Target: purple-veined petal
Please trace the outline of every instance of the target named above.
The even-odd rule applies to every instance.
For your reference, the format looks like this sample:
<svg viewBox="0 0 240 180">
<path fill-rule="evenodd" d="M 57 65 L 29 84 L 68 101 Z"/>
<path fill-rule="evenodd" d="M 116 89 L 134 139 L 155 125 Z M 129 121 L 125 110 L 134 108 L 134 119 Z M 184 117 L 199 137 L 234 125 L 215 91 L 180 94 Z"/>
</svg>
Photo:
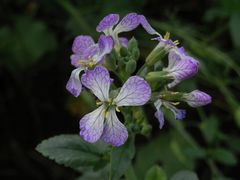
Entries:
<svg viewBox="0 0 240 180">
<path fill-rule="evenodd" d="M 101 20 L 96 29 L 97 32 L 101 32 L 107 29 L 111 28 L 118 23 L 119 19 L 119 15 L 117 14 L 110 14 L 106 16 Z"/>
<path fill-rule="evenodd" d="M 80 55 L 81 56 L 87 48 L 88 48 L 93 45 L 94 45 L 94 42 L 91 36 L 83 35 L 79 35 L 81 36 L 77 36 L 74 40 L 72 47 L 72 51 L 76 54 Z"/>
<path fill-rule="evenodd" d="M 80 136 L 82 136 L 84 140 L 89 142 L 92 143 L 96 142 L 101 136 L 103 132 L 104 122 L 105 109 L 104 105 L 102 105 L 90 113 L 85 115 L 80 121 L 79 123 L 80 129 Z"/>
<path fill-rule="evenodd" d="M 70 57 L 71 61 L 71 64 L 76 67 L 79 67 L 79 61 L 81 58 L 81 56 L 76 54 L 72 54 Z"/>
<path fill-rule="evenodd" d="M 128 47 L 128 39 L 124 37 L 119 37 L 119 41 L 122 46 L 126 48 Z"/>
<path fill-rule="evenodd" d="M 115 33 L 117 34 L 123 32 L 127 32 L 132 30 L 136 28 L 140 23 L 139 19 L 139 15 L 135 13 L 130 13 L 126 15 L 120 22 L 116 27 L 114 30 Z"/>
<path fill-rule="evenodd" d="M 104 126 L 104 128 L 103 133 L 101 139 L 105 142 L 114 146 L 120 146 L 124 144 L 128 137 L 128 132 L 125 126 L 119 121 L 114 108 L 112 108 L 108 111 L 109 115 L 108 113 Z"/>
<path fill-rule="evenodd" d="M 178 62 L 182 60 L 182 59 L 181 55 L 178 53 L 177 52 L 175 49 L 173 49 L 169 51 L 168 58 L 168 67 L 166 68 L 170 69 L 177 65 L 177 63 L 180 63 Z"/>
<path fill-rule="evenodd" d="M 199 62 L 188 56 L 187 59 L 181 60 L 172 67 L 170 68 L 166 68 L 165 71 L 168 72 L 168 76 L 173 77 L 174 81 L 168 84 L 168 87 L 171 88 L 173 87 L 183 80 L 188 78 L 194 76 L 198 71 Z"/>
<path fill-rule="evenodd" d="M 161 35 L 154 29 L 152 27 L 147 20 L 144 15 L 139 15 L 139 19 L 140 23 L 145 30 L 150 34 L 153 35 L 155 34 L 159 36 Z"/>
<path fill-rule="evenodd" d="M 204 92 L 197 90 L 195 90 L 191 92 L 186 94 L 183 96 L 184 100 L 188 103 L 189 106 L 194 107 L 198 107 L 206 105 L 210 103 L 211 103 L 211 96 L 210 96 Z"/>
<path fill-rule="evenodd" d="M 165 119 L 164 121 L 164 115 L 161 109 L 162 102 L 160 101 L 162 100 L 158 100 L 154 102 L 154 105 L 157 111 L 154 113 L 156 114 L 154 114 L 157 119 L 158 119 L 159 123 L 159 127 L 161 130 L 164 124 Z"/>
<path fill-rule="evenodd" d="M 112 51 L 114 44 L 112 37 L 110 36 L 101 35 L 98 42 L 99 52 L 98 57 L 97 55 L 96 59 L 94 59 L 95 64 L 99 63 L 103 58 L 106 54 L 108 54 Z"/>
<path fill-rule="evenodd" d="M 86 70 L 81 79 L 83 85 L 91 90 L 92 92 L 99 100 L 104 101 L 108 100 L 109 98 L 109 90 L 111 82 L 110 76 L 108 70 L 105 68 L 100 66 L 96 66 L 94 70 Z"/>
<path fill-rule="evenodd" d="M 81 67 L 78 68 L 72 71 L 71 75 L 67 83 L 66 88 L 73 96 L 78 97 L 80 94 L 82 89 L 82 85 L 79 77 L 80 72 L 84 69 Z"/>
<path fill-rule="evenodd" d="M 168 47 L 166 48 L 172 47 L 176 47 L 176 44 L 172 41 L 174 40 L 168 39 L 164 39 L 160 34 L 159 37 L 153 38 L 151 39 L 153 40 L 155 40 L 160 41 L 158 42 L 162 44 L 162 46 Z"/>
<path fill-rule="evenodd" d="M 114 100 L 114 101 L 117 105 L 118 106 L 138 106 L 143 105 L 150 99 L 151 95 L 151 89 L 148 83 L 142 78 L 138 76 L 132 76 L 125 82 L 120 91 L 118 95 Z"/>
</svg>

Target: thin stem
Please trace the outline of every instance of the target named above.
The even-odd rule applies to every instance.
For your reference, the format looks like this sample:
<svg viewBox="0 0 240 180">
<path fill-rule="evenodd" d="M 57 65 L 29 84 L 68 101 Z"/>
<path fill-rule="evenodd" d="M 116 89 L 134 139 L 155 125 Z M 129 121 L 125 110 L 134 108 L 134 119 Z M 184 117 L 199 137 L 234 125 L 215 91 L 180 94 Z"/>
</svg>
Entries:
<svg viewBox="0 0 240 180">
<path fill-rule="evenodd" d="M 110 154 L 110 159 L 109 172 L 109 180 L 112 180 L 112 155 L 113 147 L 111 147 Z"/>
</svg>

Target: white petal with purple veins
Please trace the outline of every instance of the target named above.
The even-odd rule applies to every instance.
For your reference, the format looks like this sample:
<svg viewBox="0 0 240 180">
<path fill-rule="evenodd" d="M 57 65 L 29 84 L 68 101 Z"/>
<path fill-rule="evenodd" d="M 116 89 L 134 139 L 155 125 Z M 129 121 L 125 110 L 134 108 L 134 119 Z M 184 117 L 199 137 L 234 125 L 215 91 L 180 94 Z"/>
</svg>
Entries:
<svg viewBox="0 0 240 180">
<path fill-rule="evenodd" d="M 101 20 L 96 29 L 97 32 L 101 32 L 113 27 L 113 26 L 117 24 L 119 20 L 119 15 L 117 14 L 110 14 L 106 16 Z"/>
<path fill-rule="evenodd" d="M 81 79 L 83 85 L 91 90 L 92 92 L 99 100 L 104 101 L 108 100 L 109 98 L 109 90 L 111 82 L 110 76 L 108 70 L 105 68 L 100 66 L 96 66 L 94 70 L 86 70 Z"/>
<path fill-rule="evenodd" d="M 130 31 L 134 29 L 140 24 L 139 17 L 136 13 L 130 13 L 126 15 L 120 22 L 116 27 L 114 30 L 115 33 L 117 34 L 122 32 L 126 32 Z"/>
<path fill-rule="evenodd" d="M 84 69 L 81 67 L 78 68 L 72 71 L 71 75 L 67 83 L 66 88 L 73 96 L 78 97 L 80 94 L 82 87 L 82 86 L 79 76 L 80 72 Z"/>
<path fill-rule="evenodd" d="M 92 37 L 85 35 L 79 35 L 81 36 L 77 36 L 74 40 L 72 47 L 72 50 L 75 54 L 82 55 L 87 48 L 93 45 L 94 45 L 94 41 L 93 41 Z"/>
<path fill-rule="evenodd" d="M 110 36 L 101 35 L 98 42 L 99 52 L 99 53 L 94 60 L 95 64 L 99 63 L 103 58 L 104 56 L 112 51 L 114 43 L 112 37 Z"/>
<path fill-rule="evenodd" d="M 125 82 L 120 91 L 118 95 L 114 100 L 116 102 L 117 106 L 138 106 L 143 105 L 150 99 L 151 95 L 151 89 L 148 83 L 142 78 L 138 76 L 132 76 Z"/>
<path fill-rule="evenodd" d="M 123 144 L 124 144 L 128 137 L 128 132 L 126 128 L 118 119 L 116 114 L 115 109 L 111 108 L 108 113 L 104 126 L 103 134 L 102 135 L 101 139 L 107 143 L 112 145 L 115 146 L 120 146 Z"/>
<path fill-rule="evenodd" d="M 97 141 L 101 136 L 103 132 L 104 123 L 104 119 L 105 109 L 104 105 L 102 105 L 92 112 L 88 114 L 87 114 L 81 119 L 79 123 L 80 129 L 80 136 L 82 136 L 84 140 L 89 141 L 87 142 L 93 143 Z"/>
<path fill-rule="evenodd" d="M 152 35 L 157 34 L 155 35 L 162 36 L 154 29 L 153 29 L 145 17 L 146 16 L 140 15 L 139 16 L 139 20 L 144 29 L 150 34 Z"/>
<path fill-rule="evenodd" d="M 183 97 L 188 104 L 189 106 L 194 107 L 198 107 L 206 105 L 210 103 L 211 103 L 211 96 L 210 96 L 204 92 L 197 90 L 195 90 L 191 92 L 184 95 Z"/>
</svg>

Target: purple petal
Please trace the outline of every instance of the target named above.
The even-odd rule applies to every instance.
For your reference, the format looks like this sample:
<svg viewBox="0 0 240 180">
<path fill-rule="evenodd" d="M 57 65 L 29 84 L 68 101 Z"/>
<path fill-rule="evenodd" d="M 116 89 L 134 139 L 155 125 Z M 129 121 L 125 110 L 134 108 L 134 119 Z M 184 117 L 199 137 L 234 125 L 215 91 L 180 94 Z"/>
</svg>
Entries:
<svg viewBox="0 0 240 180">
<path fill-rule="evenodd" d="M 75 54 L 82 55 L 86 49 L 93 45 L 94 45 L 94 41 L 93 41 L 92 37 L 85 35 L 79 35 L 81 36 L 77 36 L 74 40 L 72 47 L 72 50 Z"/>
<path fill-rule="evenodd" d="M 164 115 L 161 109 L 162 102 L 160 101 L 162 100 L 157 100 L 154 104 L 154 105 L 157 110 L 154 115 L 156 115 L 154 116 L 158 119 L 159 123 L 159 127 L 161 130 L 164 124 Z"/>
<path fill-rule="evenodd" d="M 181 60 L 177 63 L 175 63 L 175 66 L 170 68 L 164 69 L 168 72 L 168 76 L 170 76 L 174 78 L 174 81 L 172 83 L 168 84 L 168 87 L 171 88 L 183 80 L 188 78 L 194 76 L 198 71 L 199 62 L 190 57 L 186 58 L 188 59 L 182 60 Z"/>
<path fill-rule="evenodd" d="M 107 29 L 111 28 L 118 23 L 119 19 L 119 15 L 117 14 L 110 14 L 106 16 L 101 20 L 96 29 L 97 32 L 101 32 Z"/>
<path fill-rule="evenodd" d="M 79 76 L 80 72 L 84 69 L 80 67 L 80 68 L 73 70 L 71 74 L 70 78 L 67 83 L 66 88 L 73 96 L 78 97 L 80 94 L 82 87 L 82 86 Z"/>
<path fill-rule="evenodd" d="M 120 44 L 124 47 L 127 48 L 128 46 L 128 39 L 124 37 L 119 37 Z"/>
<path fill-rule="evenodd" d="M 146 16 L 140 15 L 139 16 L 140 22 L 142 26 L 149 34 L 154 35 L 154 34 L 159 35 L 159 33 L 154 29 L 153 29 L 145 17 Z"/>
<path fill-rule="evenodd" d="M 94 60 L 96 64 L 102 60 L 105 55 L 110 53 L 112 51 L 114 44 L 112 37 L 110 36 L 101 35 L 98 42 L 99 50 L 99 54 L 97 58 L 97 59 Z"/>
<path fill-rule="evenodd" d="M 186 111 L 182 109 L 179 109 L 175 108 L 170 110 L 174 113 L 176 119 L 179 120 L 181 120 L 185 118 L 186 116 Z"/>
<path fill-rule="evenodd" d="M 114 31 L 116 32 L 114 33 L 118 33 L 117 34 L 122 32 L 126 32 L 130 31 L 134 29 L 140 24 L 139 17 L 136 13 L 130 13 L 126 15 L 120 22 L 116 27 Z"/>
<path fill-rule="evenodd" d="M 197 90 L 195 90 L 191 92 L 183 96 L 183 97 L 188 104 L 189 106 L 194 107 L 198 107 L 206 105 L 210 103 L 211 103 L 211 96 L 210 96 L 204 92 Z"/>
<path fill-rule="evenodd" d="M 103 132 L 104 117 L 105 111 L 104 105 L 102 105 L 92 112 L 88 114 L 87 114 L 81 119 L 79 123 L 80 129 L 80 136 L 82 136 L 84 140 L 89 142 L 92 143 L 96 142 L 101 136 Z"/>
<path fill-rule="evenodd" d="M 100 66 L 96 66 L 94 70 L 87 70 L 82 76 L 81 80 L 83 85 L 91 90 L 92 92 L 99 100 L 104 101 L 108 100 L 109 98 L 109 90 L 111 82 L 110 76 L 108 70 L 105 68 Z"/>
<path fill-rule="evenodd" d="M 151 89 L 148 83 L 142 78 L 138 76 L 132 76 L 125 82 L 120 91 L 118 95 L 114 100 L 116 102 L 117 106 L 138 106 L 143 105 L 150 99 L 151 95 Z"/>
<path fill-rule="evenodd" d="M 178 53 L 177 54 L 176 50 L 170 50 L 168 56 L 168 68 L 170 69 L 175 67 L 173 66 L 176 66 L 178 62 L 182 60 L 182 56 Z"/>
<path fill-rule="evenodd" d="M 104 127 L 103 133 L 101 139 L 107 143 L 112 145 L 115 146 L 120 146 L 124 144 L 128 137 L 128 132 L 126 128 L 118 119 L 116 113 L 114 108 L 110 109 L 109 113 L 105 122 Z"/>
<path fill-rule="evenodd" d="M 79 67 L 79 60 L 81 60 L 81 56 L 74 54 L 73 53 L 70 57 L 71 61 L 71 64 L 76 67 Z"/>
</svg>

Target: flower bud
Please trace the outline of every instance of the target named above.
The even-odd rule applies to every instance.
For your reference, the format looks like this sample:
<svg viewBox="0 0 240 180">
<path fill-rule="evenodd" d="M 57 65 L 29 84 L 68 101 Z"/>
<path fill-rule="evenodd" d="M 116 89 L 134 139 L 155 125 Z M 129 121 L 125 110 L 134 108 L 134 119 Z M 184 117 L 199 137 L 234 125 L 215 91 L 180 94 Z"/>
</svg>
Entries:
<svg viewBox="0 0 240 180">
<path fill-rule="evenodd" d="M 135 60 L 131 59 L 126 63 L 126 70 L 125 68 L 126 72 L 126 73 L 131 74 L 136 70 L 137 64 Z"/>
<path fill-rule="evenodd" d="M 211 99 L 213 99 L 209 95 L 203 92 L 198 90 L 195 90 L 189 93 L 184 94 L 182 98 L 182 100 L 183 100 L 188 103 L 189 106 L 194 107 L 198 107 L 206 105 L 210 103 L 211 103 Z"/>
</svg>

